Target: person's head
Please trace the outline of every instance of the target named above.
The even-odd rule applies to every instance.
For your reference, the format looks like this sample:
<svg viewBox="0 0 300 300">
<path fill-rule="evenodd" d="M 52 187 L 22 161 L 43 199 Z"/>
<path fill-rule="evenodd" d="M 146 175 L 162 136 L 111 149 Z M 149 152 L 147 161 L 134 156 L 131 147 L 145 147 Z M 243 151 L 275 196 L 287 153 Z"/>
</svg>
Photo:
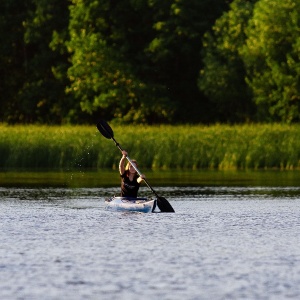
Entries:
<svg viewBox="0 0 300 300">
<path fill-rule="evenodd" d="M 128 162 L 125 168 L 125 170 L 129 172 L 130 173 L 137 173 L 133 166 L 132 166 L 130 162 Z M 131 160 L 133 164 L 134 164 L 137 169 L 137 166 L 138 168 L 137 161 L 133 159 Z"/>
</svg>

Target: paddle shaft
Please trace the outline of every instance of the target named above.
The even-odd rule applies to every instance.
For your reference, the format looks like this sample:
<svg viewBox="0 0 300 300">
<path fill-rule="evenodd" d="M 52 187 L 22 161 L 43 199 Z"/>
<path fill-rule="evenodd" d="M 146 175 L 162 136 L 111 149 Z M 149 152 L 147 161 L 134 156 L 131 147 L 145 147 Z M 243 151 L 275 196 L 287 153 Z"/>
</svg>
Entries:
<svg viewBox="0 0 300 300">
<path fill-rule="evenodd" d="M 132 166 L 138 174 L 140 176 L 142 176 L 142 173 L 139 171 L 134 162 L 132 162 L 132 161 L 128 155 L 126 155 L 126 158 L 128 161 Z M 150 189 L 156 196 L 158 198 L 159 198 L 158 194 L 155 191 L 150 185 L 147 180 L 148 179 L 144 178 L 143 179 L 146 184 Z M 112 138 L 115 143 L 115 144 L 122 153 L 123 150 L 120 145 L 115 139 L 112 135 L 111 139 Z"/>
</svg>

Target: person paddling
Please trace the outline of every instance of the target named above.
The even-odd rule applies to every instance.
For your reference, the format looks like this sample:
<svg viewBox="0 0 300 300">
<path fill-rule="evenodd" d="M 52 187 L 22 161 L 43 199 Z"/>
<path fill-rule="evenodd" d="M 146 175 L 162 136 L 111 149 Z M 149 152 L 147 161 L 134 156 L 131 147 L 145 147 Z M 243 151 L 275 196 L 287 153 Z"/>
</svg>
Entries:
<svg viewBox="0 0 300 300">
<path fill-rule="evenodd" d="M 123 155 L 120 161 L 119 166 L 119 170 L 121 178 L 121 196 L 124 197 L 130 197 L 137 198 L 138 191 L 141 183 L 145 178 L 145 176 L 143 175 L 139 176 L 137 172 L 132 165 L 128 162 L 125 168 L 125 161 L 128 154 L 124 149 L 122 152 Z M 137 164 L 136 160 L 131 160 L 132 162 L 135 166 L 137 169 Z"/>
</svg>

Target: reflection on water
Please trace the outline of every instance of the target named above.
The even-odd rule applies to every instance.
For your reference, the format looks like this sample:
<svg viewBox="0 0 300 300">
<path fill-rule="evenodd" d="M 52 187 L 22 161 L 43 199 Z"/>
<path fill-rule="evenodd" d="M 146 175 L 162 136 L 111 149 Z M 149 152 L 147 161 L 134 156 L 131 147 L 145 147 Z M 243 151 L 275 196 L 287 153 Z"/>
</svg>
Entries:
<svg viewBox="0 0 300 300">
<path fill-rule="evenodd" d="M 144 170 L 148 180 L 153 186 L 185 186 L 189 187 L 210 186 L 272 186 L 276 187 L 281 186 L 300 186 L 300 170 L 290 171 L 225 171 L 203 170 L 194 171 L 184 170 L 163 171 L 159 170 L 154 171 L 148 170 Z M 18 171 L 0 172 L 0 186 L 23 187 L 113 187 L 120 184 L 120 178 L 117 170 L 101 170 L 97 171 L 77 170 L 78 171 L 58 172 L 40 172 Z"/>
<path fill-rule="evenodd" d="M 154 189 L 158 192 L 158 194 L 166 198 L 187 199 L 191 200 L 192 199 L 198 200 L 205 199 L 227 199 L 231 200 L 240 199 L 271 199 L 278 198 L 282 199 L 286 198 L 291 199 L 300 199 L 300 187 L 228 187 L 224 186 L 214 187 L 160 187 Z M 97 199 L 110 197 L 113 195 L 119 195 L 120 191 L 120 187 L 98 188 L 10 188 L 0 187 L 0 199 L 39 200 L 82 199 Z M 139 194 L 143 197 L 151 197 L 152 193 L 147 187 L 141 187 Z"/>
<path fill-rule="evenodd" d="M 1 222 L 0 239 L 0 299 L 168 299 L 275 299 L 300 299 L 300 252 L 299 248 L 300 210 L 300 187 L 206 186 L 166 186 L 156 188 L 157 192 L 167 198 L 175 209 L 176 214 L 153 214 L 109 212 L 104 209 L 104 198 L 119 192 L 119 187 L 83 188 L 24 188 L 0 187 L 0 218 Z M 144 187 L 140 189 L 143 195 L 150 192 Z"/>
<path fill-rule="evenodd" d="M 300 187 L 243 187 L 221 186 L 214 187 L 208 186 L 210 187 L 164 187 L 160 188 L 164 195 L 176 196 L 183 199 L 187 197 L 190 198 L 196 195 L 195 199 L 208 198 L 214 198 L 212 199 L 220 198 L 222 199 L 227 198 L 231 200 L 238 199 L 247 199 L 252 198 L 259 199 L 265 199 L 269 198 L 272 199 L 277 197 L 284 198 L 299 198 L 300 194 Z"/>
</svg>

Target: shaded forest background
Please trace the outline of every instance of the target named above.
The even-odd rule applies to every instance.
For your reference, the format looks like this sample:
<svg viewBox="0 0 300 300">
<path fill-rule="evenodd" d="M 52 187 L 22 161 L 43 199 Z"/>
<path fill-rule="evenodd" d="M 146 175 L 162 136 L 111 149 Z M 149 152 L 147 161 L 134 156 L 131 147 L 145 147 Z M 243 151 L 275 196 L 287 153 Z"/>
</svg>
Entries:
<svg viewBox="0 0 300 300">
<path fill-rule="evenodd" d="M 294 123 L 300 120 L 300 0 L 236 0 L 232 1 L 216 0 L 72 0 L 3 0 L 0 4 L 0 106 L 0 121 L 11 124 L 20 123 L 60 124 L 71 123 L 94 124 L 96 119 L 102 117 L 109 121 L 114 119 L 126 123 L 202 123 L 206 124 L 215 123 L 273 122 Z"/>
</svg>

